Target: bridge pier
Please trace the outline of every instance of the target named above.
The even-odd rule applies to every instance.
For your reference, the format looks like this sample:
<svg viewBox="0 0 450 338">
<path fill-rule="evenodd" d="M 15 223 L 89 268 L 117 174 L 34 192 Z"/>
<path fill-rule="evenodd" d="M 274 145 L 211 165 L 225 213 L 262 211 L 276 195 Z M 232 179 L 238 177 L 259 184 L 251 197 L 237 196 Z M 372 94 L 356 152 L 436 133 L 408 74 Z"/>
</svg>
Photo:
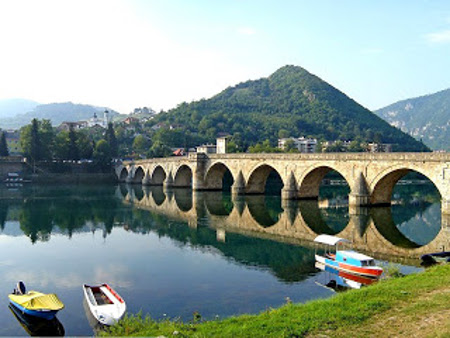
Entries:
<svg viewBox="0 0 450 338">
<path fill-rule="evenodd" d="M 231 188 L 231 191 L 232 195 L 244 195 L 245 193 L 245 183 L 242 172 L 240 170 L 235 181 Z"/>
<path fill-rule="evenodd" d="M 351 191 L 349 195 L 349 208 L 355 207 L 356 208 L 364 206 L 368 206 L 370 203 L 370 196 L 369 191 L 367 187 L 366 181 L 362 172 L 360 172 L 352 187 Z"/>
<path fill-rule="evenodd" d="M 144 177 L 142 181 L 142 185 L 147 186 L 151 185 L 151 178 L 149 174 L 147 173 L 149 172 L 147 172 Z"/>
<path fill-rule="evenodd" d="M 447 199 L 442 198 L 441 205 L 441 211 L 443 215 L 450 215 L 450 200 L 445 200 Z"/>
<path fill-rule="evenodd" d="M 441 222 L 442 228 L 445 228 L 449 230 L 450 232 L 450 214 L 442 214 L 441 218 Z"/>
<path fill-rule="evenodd" d="M 174 187 L 174 182 L 171 171 L 169 173 L 163 183 L 163 186 L 164 190 L 169 190 Z"/>
<path fill-rule="evenodd" d="M 290 200 L 297 199 L 298 197 L 298 192 L 296 184 L 296 180 L 294 175 L 292 171 L 291 172 L 287 181 L 287 182 L 281 191 L 281 198 L 284 200 Z"/>
</svg>

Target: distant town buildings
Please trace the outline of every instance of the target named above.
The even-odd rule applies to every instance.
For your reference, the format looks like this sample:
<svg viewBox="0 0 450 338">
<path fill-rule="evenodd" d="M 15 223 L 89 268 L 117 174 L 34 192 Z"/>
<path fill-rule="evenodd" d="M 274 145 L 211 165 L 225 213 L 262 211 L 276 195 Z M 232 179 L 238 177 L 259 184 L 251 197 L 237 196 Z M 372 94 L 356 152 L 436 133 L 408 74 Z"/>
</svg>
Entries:
<svg viewBox="0 0 450 338">
<path fill-rule="evenodd" d="M 369 143 L 367 146 L 367 151 L 370 152 L 392 152 L 392 144 L 376 143 Z"/>
<path fill-rule="evenodd" d="M 217 149 L 216 145 L 210 144 L 207 144 L 199 146 L 196 148 L 196 152 L 198 153 L 213 154 L 217 153 Z"/>
<path fill-rule="evenodd" d="M 300 152 L 303 153 L 312 153 L 316 152 L 317 143 L 317 139 L 307 138 L 303 137 L 295 138 L 292 137 L 288 138 L 284 138 L 278 139 L 278 148 L 285 150 L 286 150 L 288 144 L 289 145 L 290 144 Z"/>
<path fill-rule="evenodd" d="M 72 127 L 75 131 L 76 130 L 87 128 L 98 127 L 105 128 L 106 130 L 109 120 L 109 111 L 105 110 L 103 114 L 103 118 L 99 118 L 95 112 L 93 116 L 91 119 L 82 121 L 75 122 L 71 122 L 67 121 L 61 123 L 58 127 L 59 130 L 63 130 L 67 131 L 71 129 Z"/>
<path fill-rule="evenodd" d="M 218 137 L 216 142 L 217 150 L 216 148 L 217 154 L 225 154 L 226 152 L 228 140 L 230 137 L 229 135 L 225 135 L 227 136 Z"/>
<path fill-rule="evenodd" d="M 20 143 L 20 132 L 17 130 L 4 130 L 7 145 L 8 149 L 10 155 L 17 155 L 21 153 L 22 151 Z"/>
</svg>

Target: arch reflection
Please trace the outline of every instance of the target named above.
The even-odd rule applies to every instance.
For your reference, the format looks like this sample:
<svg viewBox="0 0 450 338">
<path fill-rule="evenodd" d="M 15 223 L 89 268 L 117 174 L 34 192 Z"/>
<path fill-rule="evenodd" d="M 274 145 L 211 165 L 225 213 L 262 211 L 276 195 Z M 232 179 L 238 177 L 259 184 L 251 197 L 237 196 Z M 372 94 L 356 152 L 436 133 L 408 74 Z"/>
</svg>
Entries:
<svg viewBox="0 0 450 338">
<path fill-rule="evenodd" d="M 277 223 L 280 219 L 283 210 L 281 207 L 281 199 L 273 196 L 259 195 L 255 195 L 253 196 L 246 196 L 245 200 L 250 213 L 254 219 L 260 226 L 265 228 L 270 227 Z"/>
<path fill-rule="evenodd" d="M 369 249 L 373 252 L 388 255 L 407 257 L 419 257 L 421 253 L 439 251 L 443 246 L 450 247 L 450 232 L 442 224 L 439 201 L 434 201 L 427 196 L 422 202 L 416 197 L 402 197 L 398 200 L 412 201 L 413 205 L 398 203 L 389 208 L 362 208 L 357 212 L 346 214 L 339 208 L 320 208 L 317 201 L 283 201 L 278 196 L 234 196 L 221 192 L 199 192 L 188 189 L 175 189 L 169 193 L 164 191 L 162 185 L 142 188 L 134 185 L 120 185 L 116 187 L 75 187 L 71 188 L 61 187 L 30 187 L 14 193 L 17 198 L 1 200 L 0 224 L 2 233 L 8 232 L 8 222 L 13 220 L 19 223 L 21 231 L 34 243 L 40 241 L 50 241 L 53 231 L 70 237 L 80 231 L 95 231 L 100 228 L 105 238 L 117 226 L 126 226 L 134 230 L 137 214 L 135 210 L 140 209 L 143 215 L 138 221 L 152 215 L 163 215 L 186 223 L 193 229 L 199 229 L 204 226 L 226 232 L 226 245 L 231 233 L 239 233 L 255 237 L 262 237 L 289 243 L 308 243 L 321 233 L 332 234 L 353 240 L 356 244 L 355 249 Z M 139 208 L 129 208 L 123 204 L 133 205 Z"/>
<path fill-rule="evenodd" d="M 159 198 L 162 202 L 149 210 L 153 211 L 174 210 L 170 203 L 176 204 L 177 210 L 184 212 L 176 215 L 192 224 L 198 224 L 200 220 L 210 219 L 209 226 L 217 226 L 224 231 L 252 233 L 257 236 L 262 233 L 266 236 L 272 236 L 278 240 L 293 242 L 300 240 L 312 241 L 318 234 L 324 233 L 352 239 L 361 247 L 354 247 L 363 251 L 368 242 L 372 241 L 371 250 L 378 250 L 385 255 L 401 255 L 415 257 L 419 257 L 420 250 L 431 250 L 435 242 L 450 241 L 449 236 L 433 221 L 434 227 L 428 228 L 423 228 L 423 224 L 410 225 L 415 219 L 427 214 L 428 210 L 440 223 L 439 210 L 435 203 L 428 204 L 424 203 L 421 209 L 397 206 L 390 208 L 361 208 L 357 214 L 350 214 L 346 203 L 340 206 L 327 200 L 327 208 L 321 201 L 313 200 L 283 201 L 277 196 L 256 195 L 248 196 L 234 196 L 221 192 L 192 192 L 196 198 L 192 198 L 194 208 L 188 209 L 190 205 L 180 208 L 182 201 L 177 195 L 174 203 L 167 199 Z M 398 218 L 399 210 L 403 210 L 403 218 Z M 158 193 L 164 196 L 162 189 Z M 428 236 L 422 236 L 425 230 Z M 170 211 L 164 213 L 170 216 Z M 151 196 L 157 195 L 153 191 Z M 405 227 L 410 229 L 404 232 Z M 182 198 L 188 198 L 188 194 Z"/>
</svg>

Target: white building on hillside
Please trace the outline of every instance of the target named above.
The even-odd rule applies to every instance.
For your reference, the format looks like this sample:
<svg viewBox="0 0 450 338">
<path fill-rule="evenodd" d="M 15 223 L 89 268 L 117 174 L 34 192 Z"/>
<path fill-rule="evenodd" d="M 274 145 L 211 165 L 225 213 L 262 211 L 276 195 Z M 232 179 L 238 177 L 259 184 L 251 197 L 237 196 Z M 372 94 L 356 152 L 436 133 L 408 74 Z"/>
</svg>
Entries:
<svg viewBox="0 0 450 338">
<path fill-rule="evenodd" d="M 303 153 L 312 153 L 316 152 L 317 143 L 317 139 L 308 138 L 302 137 L 296 138 L 290 137 L 292 138 L 286 138 L 278 139 L 278 148 L 285 150 L 286 144 L 287 143 L 293 142 L 294 147 L 300 152 Z"/>
</svg>

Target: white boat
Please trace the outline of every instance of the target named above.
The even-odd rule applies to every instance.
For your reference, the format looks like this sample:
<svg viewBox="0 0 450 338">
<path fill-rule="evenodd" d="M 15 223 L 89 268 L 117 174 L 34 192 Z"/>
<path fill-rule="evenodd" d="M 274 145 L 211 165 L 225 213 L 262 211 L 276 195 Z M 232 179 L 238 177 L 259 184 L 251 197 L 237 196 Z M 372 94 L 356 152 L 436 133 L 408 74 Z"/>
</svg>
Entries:
<svg viewBox="0 0 450 338">
<path fill-rule="evenodd" d="M 124 314 L 126 310 L 126 306 L 125 302 L 121 296 L 107 284 L 104 284 L 92 286 L 85 284 L 83 286 L 84 295 L 90 311 L 96 320 L 103 325 L 112 325 L 118 322 L 118 321 Z"/>
</svg>

